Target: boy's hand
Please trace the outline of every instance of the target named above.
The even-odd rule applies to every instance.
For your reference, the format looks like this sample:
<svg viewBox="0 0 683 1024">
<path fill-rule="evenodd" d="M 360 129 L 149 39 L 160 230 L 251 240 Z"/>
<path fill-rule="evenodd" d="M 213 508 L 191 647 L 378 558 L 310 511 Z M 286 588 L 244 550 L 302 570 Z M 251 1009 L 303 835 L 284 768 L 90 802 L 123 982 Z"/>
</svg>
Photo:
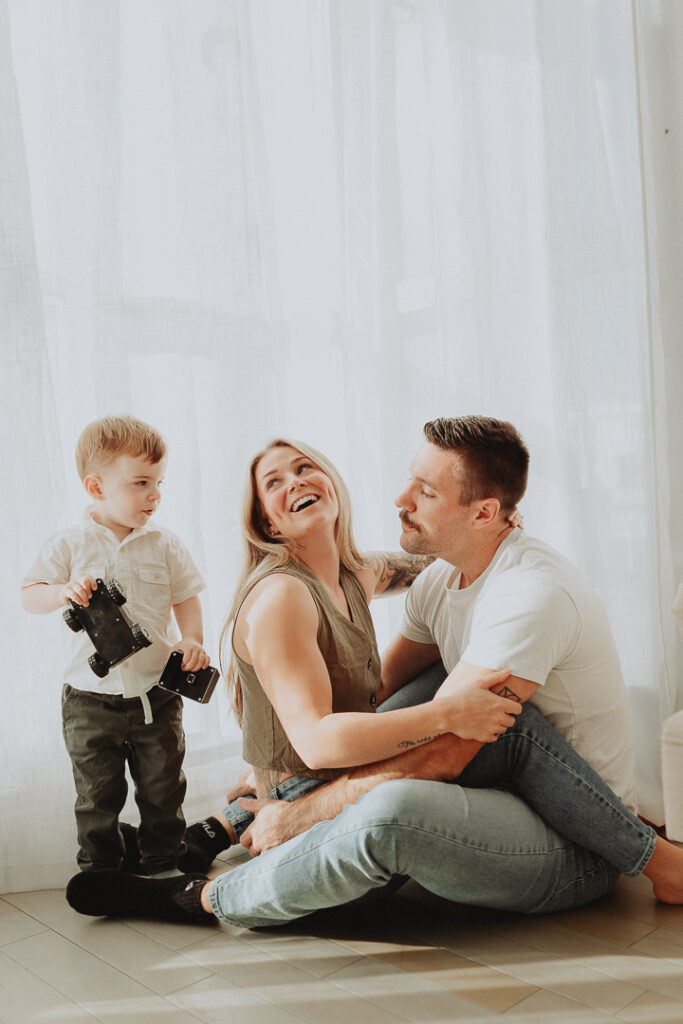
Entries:
<svg viewBox="0 0 683 1024">
<path fill-rule="evenodd" d="M 89 603 L 92 592 L 97 589 L 97 582 L 91 575 L 86 575 L 72 580 L 65 584 L 59 592 L 60 605 L 68 605 L 70 601 L 82 606 L 87 607 Z"/>
<path fill-rule="evenodd" d="M 180 640 L 171 650 L 180 650 L 183 654 L 181 666 L 182 670 L 195 672 L 208 667 L 210 663 L 210 659 L 199 642 L 192 638 L 187 637 Z"/>
</svg>

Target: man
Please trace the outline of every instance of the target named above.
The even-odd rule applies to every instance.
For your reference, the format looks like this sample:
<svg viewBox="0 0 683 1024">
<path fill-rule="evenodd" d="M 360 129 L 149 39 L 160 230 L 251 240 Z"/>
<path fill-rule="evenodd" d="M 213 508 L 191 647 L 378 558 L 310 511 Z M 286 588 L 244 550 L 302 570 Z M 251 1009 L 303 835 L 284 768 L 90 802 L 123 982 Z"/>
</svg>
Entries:
<svg viewBox="0 0 683 1024">
<path fill-rule="evenodd" d="M 185 884 L 116 878 L 75 882 L 68 900 L 81 912 L 95 914 L 151 914 L 158 917 L 220 919 L 247 926 L 272 925 L 351 900 L 400 876 L 411 877 L 432 891 L 454 901 L 528 912 L 546 912 L 582 904 L 606 892 L 621 871 L 649 874 L 661 899 L 682 901 L 683 852 L 663 842 L 627 810 L 589 766 L 565 743 L 560 756 L 551 750 L 555 733 L 534 710 L 525 708 L 522 746 L 515 739 L 517 724 L 496 744 L 483 745 L 447 734 L 385 762 L 348 771 L 345 776 L 292 804 L 256 801 L 257 818 L 244 842 L 255 853 L 271 851 L 211 882 L 187 875 Z M 411 587 L 402 630 L 383 658 L 382 697 L 388 697 L 441 657 L 449 674 L 437 696 L 470 686 L 486 670 L 509 667 L 505 694 L 535 704 L 628 805 L 634 805 L 633 766 L 625 692 L 613 641 L 601 603 L 566 559 L 516 528 L 516 507 L 526 488 L 528 452 L 512 425 L 479 416 L 428 422 L 424 442 L 412 464 L 409 484 L 398 499 L 404 550 L 437 557 Z M 588 793 L 593 801 L 590 828 L 572 842 L 573 802 Z M 525 774 L 531 781 L 523 795 L 489 787 L 507 773 L 513 783 Z M 459 776 L 460 785 L 434 781 Z M 539 767 L 550 751 L 548 772 Z"/>
</svg>

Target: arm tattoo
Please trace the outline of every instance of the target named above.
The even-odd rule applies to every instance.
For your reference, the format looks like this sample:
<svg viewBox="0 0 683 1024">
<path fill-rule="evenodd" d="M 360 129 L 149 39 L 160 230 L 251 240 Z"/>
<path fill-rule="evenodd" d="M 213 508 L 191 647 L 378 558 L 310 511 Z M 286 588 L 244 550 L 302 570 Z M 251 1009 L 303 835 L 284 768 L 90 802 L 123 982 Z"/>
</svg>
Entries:
<svg viewBox="0 0 683 1024">
<path fill-rule="evenodd" d="M 507 686 L 504 684 L 500 690 L 496 691 L 499 696 L 517 701 L 517 702 L 522 703 L 521 698 L 513 691 Z"/>
<path fill-rule="evenodd" d="M 375 589 L 377 593 L 385 593 L 394 592 L 409 587 L 417 576 L 434 560 L 431 556 L 423 555 L 412 555 L 405 552 L 371 552 L 366 556 L 377 579 L 377 583 Z"/>
<path fill-rule="evenodd" d="M 410 740 L 405 740 L 398 743 L 397 746 L 400 749 L 404 749 L 409 748 L 429 742 L 436 739 L 445 733 L 440 733 L 429 736 L 426 736 L 414 741 Z"/>
</svg>

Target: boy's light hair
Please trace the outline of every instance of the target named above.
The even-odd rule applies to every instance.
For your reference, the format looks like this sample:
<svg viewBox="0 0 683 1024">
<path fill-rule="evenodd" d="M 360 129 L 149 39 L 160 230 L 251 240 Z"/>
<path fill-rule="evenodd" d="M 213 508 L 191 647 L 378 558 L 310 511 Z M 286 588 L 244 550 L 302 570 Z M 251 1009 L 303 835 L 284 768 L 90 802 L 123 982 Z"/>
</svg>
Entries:
<svg viewBox="0 0 683 1024">
<path fill-rule="evenodd" d="M 335 534 L 341 565 L 353 572 L 364 568 L 366 564 L 354 541 L 352 529 L 351 502 L 345 483 L 335 466 L 321 453 L 311 446 L 291 439 L 277 438 L 254 456 L 249 467 L 242 505 L 242 530 L 244 553 L 242 568 L 229 613 L 222 629 L 219 643 L 221 667 L 227 682 L 237 719 L 241 724 L 242 712 L 242 696 L 240 680 L 231 642 L 231 630 L 243 601 L 256 582 L 270 573 L 296 561 L 293 546 L 286 538 L 275 539 L 269 534 L 263 509 L 258 495 L 256 471 L 261 460 L 271 450 L 281 447 L 291 447 L 305 456 L 330 478 L 338 501 L 339 513 L 335 529 Z"/>
<path fill-rule="evenodd" d="M 112 463 L 119 455 L 127 455 L 134 458 L 142 456 L 152 464 L 158 463 L 166 454 L 167 449 L 165 441 L 159 432 L 150 425 L 131 416 L 106 416 L 87 425 L 82 432 L 78 440 L 75 453 L 78 472 L 81 480 Z"/>
</svg>

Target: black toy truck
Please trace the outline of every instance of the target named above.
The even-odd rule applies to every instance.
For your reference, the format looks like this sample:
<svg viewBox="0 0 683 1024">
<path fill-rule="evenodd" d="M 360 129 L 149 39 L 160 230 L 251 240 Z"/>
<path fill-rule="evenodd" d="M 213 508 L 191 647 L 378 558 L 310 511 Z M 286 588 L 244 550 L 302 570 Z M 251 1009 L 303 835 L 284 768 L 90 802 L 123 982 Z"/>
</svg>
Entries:
<svg viewBox="0 0 683 1024">
<path fill-rule="evenodd" d="M 181 651 L 172 651 L 162 674 L 158 682 L 159 686 L 203 704 L 208 702 L 214 690 L 219 677 L 219 671 L 210 666 L 195 672 L 182 671 L 181 665 L 183 656 Z"/>
<path fill-rule="evenodd" d="M 64 610 L 63 617 L 67 625 L 75 632 L 85 630 L 95 647 L 95 653 L 89 657 L 88 662 L 93 672 L 102 679 L 108 674 L 109 670 L 143 648 L 150 646 L 152 641 L 145 627 L 131 621 L 121 607 L 126 601 L 126 595 L 115 577 L 105 582 L 97 578 L 97 589 L 92 592 L 87 608 L 70 601 L 70 606 Z"/>
</svg>

